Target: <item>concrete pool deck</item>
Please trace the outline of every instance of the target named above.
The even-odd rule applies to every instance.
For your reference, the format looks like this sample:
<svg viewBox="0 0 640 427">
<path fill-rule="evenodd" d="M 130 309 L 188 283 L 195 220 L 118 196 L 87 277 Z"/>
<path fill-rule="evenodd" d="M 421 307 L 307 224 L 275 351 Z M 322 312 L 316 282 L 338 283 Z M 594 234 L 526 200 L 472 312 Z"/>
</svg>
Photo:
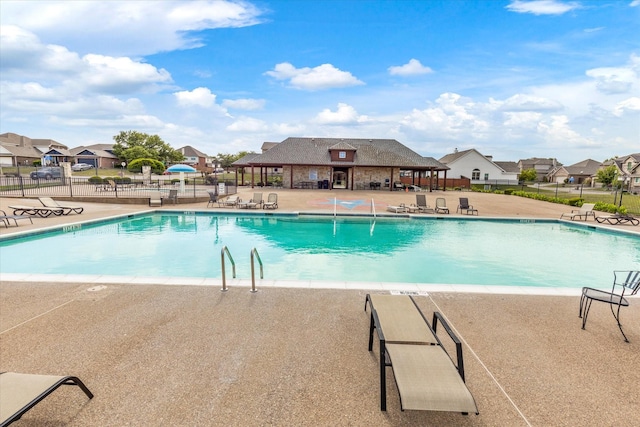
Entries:
<svg viewBox="0 0 640 427">
<path fill-rule="evenodd" d="M 249 293 L 247 286 L 233 286 L 224 294 L 216 286 L 104 284 L 1 280 L 0 287 L 0 371 L 78 375 L 97 397 L 90 401 L 75 387 L 61 388 L 22 418 L 15 426 L 89 426 L 122 425 L 246 426 L 387 425 L 562 426 L 639 425 L 640 375 L 640 311 L 637 297 L 622 313 L 623 325 L 631 343 L 625 343 L 607 306 L 595 303 L 584 332 L 578 314 L 579 296 L 518 295 L 453 292 L 434 292 L 415 298 L 429 319 L 434 309 L 443 313 L 463 341 L 467 382 L 480 410 L 480 416 L 430 412 L 400 411 L 393 377 L 388 369 L 387 412 L 380 412 L 377 347 L 372 355 L 367 350 L 369 318 L 363 311 L 365 294 L 382 290 L 260 287 L 258 293 Z M 278 190 L 280 211 L 333 212 L 333 206 L 323 207 L 326 198 L 370 200 L 383 204 L 415 203 L 415 193 Z M 483 217 L 557 218 L 570 207 L 515 197 L 464 192 Z M 82 215 L 21 221 L 18 228 L 0 229 L 1 234 L 147 210 L 146 206 L 81 203 L 86 209 Z M 461 193 L 427 193 L 428 202 L 433 205 L 436 197 L 444 196 L 453 213 Z M 0 199 L 0 209 L 30 201 Z M 176 206 L 181 210 L 206 209 L 206 203 Z M 239 193 L 244 200 L 260 190 L 245 189 Z M 629 231 L 635 227 L 618 226 Z"/>
</svg>

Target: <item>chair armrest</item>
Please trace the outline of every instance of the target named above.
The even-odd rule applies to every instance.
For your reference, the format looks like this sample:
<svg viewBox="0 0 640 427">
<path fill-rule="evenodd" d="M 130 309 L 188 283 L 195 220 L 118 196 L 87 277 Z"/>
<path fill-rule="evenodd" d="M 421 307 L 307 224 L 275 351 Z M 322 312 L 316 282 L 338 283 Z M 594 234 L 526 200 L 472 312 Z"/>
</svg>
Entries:
<svg viewBox="0 0 640 427">
<path fill-rule="evenodd" d="M 434 312 L 432 322 L 434 334 L 437 332 L 437 324 L 439 320 L 441 322 L 443 327 L 451 339 L 454 343 L 456 347 L 456 351 L 457 367 L 459 373 L 463 381 L 465 381 L 464 366 L 462 348 L 461 342 L 446 321 L 442 315 L 438 312 Z M 442 348 L 446 353 L 446 349 Z"/>
</svg>

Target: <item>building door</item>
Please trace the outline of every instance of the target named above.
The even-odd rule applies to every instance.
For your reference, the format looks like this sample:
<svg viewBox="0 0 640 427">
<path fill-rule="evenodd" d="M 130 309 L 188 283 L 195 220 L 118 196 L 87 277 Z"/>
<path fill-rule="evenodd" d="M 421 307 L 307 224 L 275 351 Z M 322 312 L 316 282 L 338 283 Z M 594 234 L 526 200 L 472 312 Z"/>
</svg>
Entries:
<svg viewBox="0 0 640 427">
<path fill-rule="evenodd" d="M 335 189 L 346 189 L 348 186 L 348 176 L 347 169 L 334 168 L 333 174 L 333 178 L 332 187 Z"/>
</svg>

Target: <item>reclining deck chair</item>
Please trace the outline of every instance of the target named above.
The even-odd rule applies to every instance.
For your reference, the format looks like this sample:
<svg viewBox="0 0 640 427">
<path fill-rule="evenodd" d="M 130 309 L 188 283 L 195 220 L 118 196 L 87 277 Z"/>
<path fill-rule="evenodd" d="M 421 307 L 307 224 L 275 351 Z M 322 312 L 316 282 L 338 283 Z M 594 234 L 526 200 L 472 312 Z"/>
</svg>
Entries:
<svg viewBox="0 0 640 427">
<path fill-rule="evenodd" d="M 27 412 L 61 386 L 64 385 L 76 385 L 87 395 L 89 399 L 93 399 L 93 394 L 78 377 L 70 376 L 59 376 L 27 374 L 9 372 L 5 372 L 0 375 L 0 427 L 5 427 L 18 420 Z"/>
<path fill-rule="evenodd" d="M 625 342 L 629 342 L 622 328 L 620 321 L 620 311 L 621 307 L 629 306 L 629 303 L 625 296 L 631 296 L 637 294 L 640 289 L 640 271 L 614 271 L 614 280 L 611 292 L 601 290 L 588 287 L 583 287 L 580 302 L 579 318 L 582 318 L 582 328 L 584 331 L 591 304 L 594 300 L 609 304 L 611 311 L 624 338 Z"/>
<path fill-rule="evenodd" d="M 5 211 L 1 210 L 0 211 L 0 221 L 5 224 L 5 227 L 8 228 L 10 224 L 10 220 L 13 220 L 16 226 L 18 226 L 17 220 L 27 219 L 33 224 L 32 218 L 30 216 L 26 215 L 7 215 Z"/>
<path fill-rule="evenodd" d="M 595 204 L 591 203 L 585 203 L 578 209 L 573 210 L 569 213 L 565 213 L 561 214 L 561 219 L 565 217 L 572 220 L 578 219 L 582 219 L 586 221 L 589 216 L 591 216 L 595 219 L 595 214 L 593 210 Z"/>
<path fill-rule="evenodd" d="M 426 196 L 423 194 L 417 194 L 416 197 L 416 206 L 419 212 L 424 213 L 433 213 L 436 211 L 428 205 L 426 200 Z"/>
<path fill-rule="evenodd" d="M 459 198 L 459 204 L 456 211 L 457 212 L 463 213 L 467 214 L 471 213 L 473 215 L 478 215 L 478 210 L 473 208 L 473 206 L 469 204 L 468 198 L 464 198 L 463 197 Z"/>
<path fill-rule="evenodd" d="M 267 201 L 263 203 L 262 207 L 264 208 L 262 209 L 277 209 L 278 207 L 277 201 L 278 197 L 277 193 L 270 193 L 269 192 Z"/>
<path fill-rule="evenodd" d="M 83 207 L 77 207 L 71 206 L 61 205 L 53 199 L 49 197 L 37 197 L 44 207 L 51 208 L 60 208 L 63 210 L 62 215 L 68 215 L 73 212 L 73 213 L 80 214 L 83 212 Z"/>
<path fill-rule="evenodd" d="M 422 410 L 459 412 L 465 415 L 469 413 L 479 413 L 474 399 L 465 383 L 464 365 L 461 342 L 439 312 L 434 313 L 432 327 L 428 322 L 412 297 L 405 295 L 391 295 L 367 294 L 365 301 L 365 312 L 369 304 L 371 313 L 368 351 L 373 351 L 374 330 L 377 330 L 380 347 L 380 409 L 386 412 L 386 368 L 391 366 L 400 397 L 400 410 Z M 438 320 L 455 345 L 457 366 L 443 345 L 436 333 Z"/>
<path fill-rule="evenodd" d="M 449 210 L 447 206 L 446 205 L 446 200 L 447 199 L 439 197 L 441 198 L 436 198 L 436 204 L 435 211 L 436 213 L 440 213 L 449 214 Z"/>
</svg>

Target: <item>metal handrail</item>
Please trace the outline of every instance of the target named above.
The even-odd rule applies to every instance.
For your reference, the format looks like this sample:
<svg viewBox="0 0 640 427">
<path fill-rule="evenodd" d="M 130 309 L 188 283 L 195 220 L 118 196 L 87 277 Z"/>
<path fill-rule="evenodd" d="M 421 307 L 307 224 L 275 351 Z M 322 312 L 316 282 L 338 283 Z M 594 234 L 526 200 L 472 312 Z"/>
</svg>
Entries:
<svg viewBox="0 0 640 427">
<path fill-rule="evenodd" d="M 372 197 L 371 202 L 371 210 L 375 219 L 376 216 L 376 213 L 374 200 Z"/>
<path fill-rule="evenodd" d="M 233 278 L 236 278 L 236 270 L 235 263 L 226 245 L 221 250 L 222 277 L 222 287 L 221 291 L 226 293 L 227 289 L 226 285 L 225 258 L 225 251 L 232 265 Z"/>
<path fill-rule="evenodd" d="M 250 257 L 251 265 L 251 271 L 252 285 L 251 292 L 257 292 L 255 285 L 255 280 L 254 259 L 254 255 L 257 259 L 260 266 L 260 279 L 263 279 L 263 264 L 256 248 L 252 248 Z"/>
</svg>

